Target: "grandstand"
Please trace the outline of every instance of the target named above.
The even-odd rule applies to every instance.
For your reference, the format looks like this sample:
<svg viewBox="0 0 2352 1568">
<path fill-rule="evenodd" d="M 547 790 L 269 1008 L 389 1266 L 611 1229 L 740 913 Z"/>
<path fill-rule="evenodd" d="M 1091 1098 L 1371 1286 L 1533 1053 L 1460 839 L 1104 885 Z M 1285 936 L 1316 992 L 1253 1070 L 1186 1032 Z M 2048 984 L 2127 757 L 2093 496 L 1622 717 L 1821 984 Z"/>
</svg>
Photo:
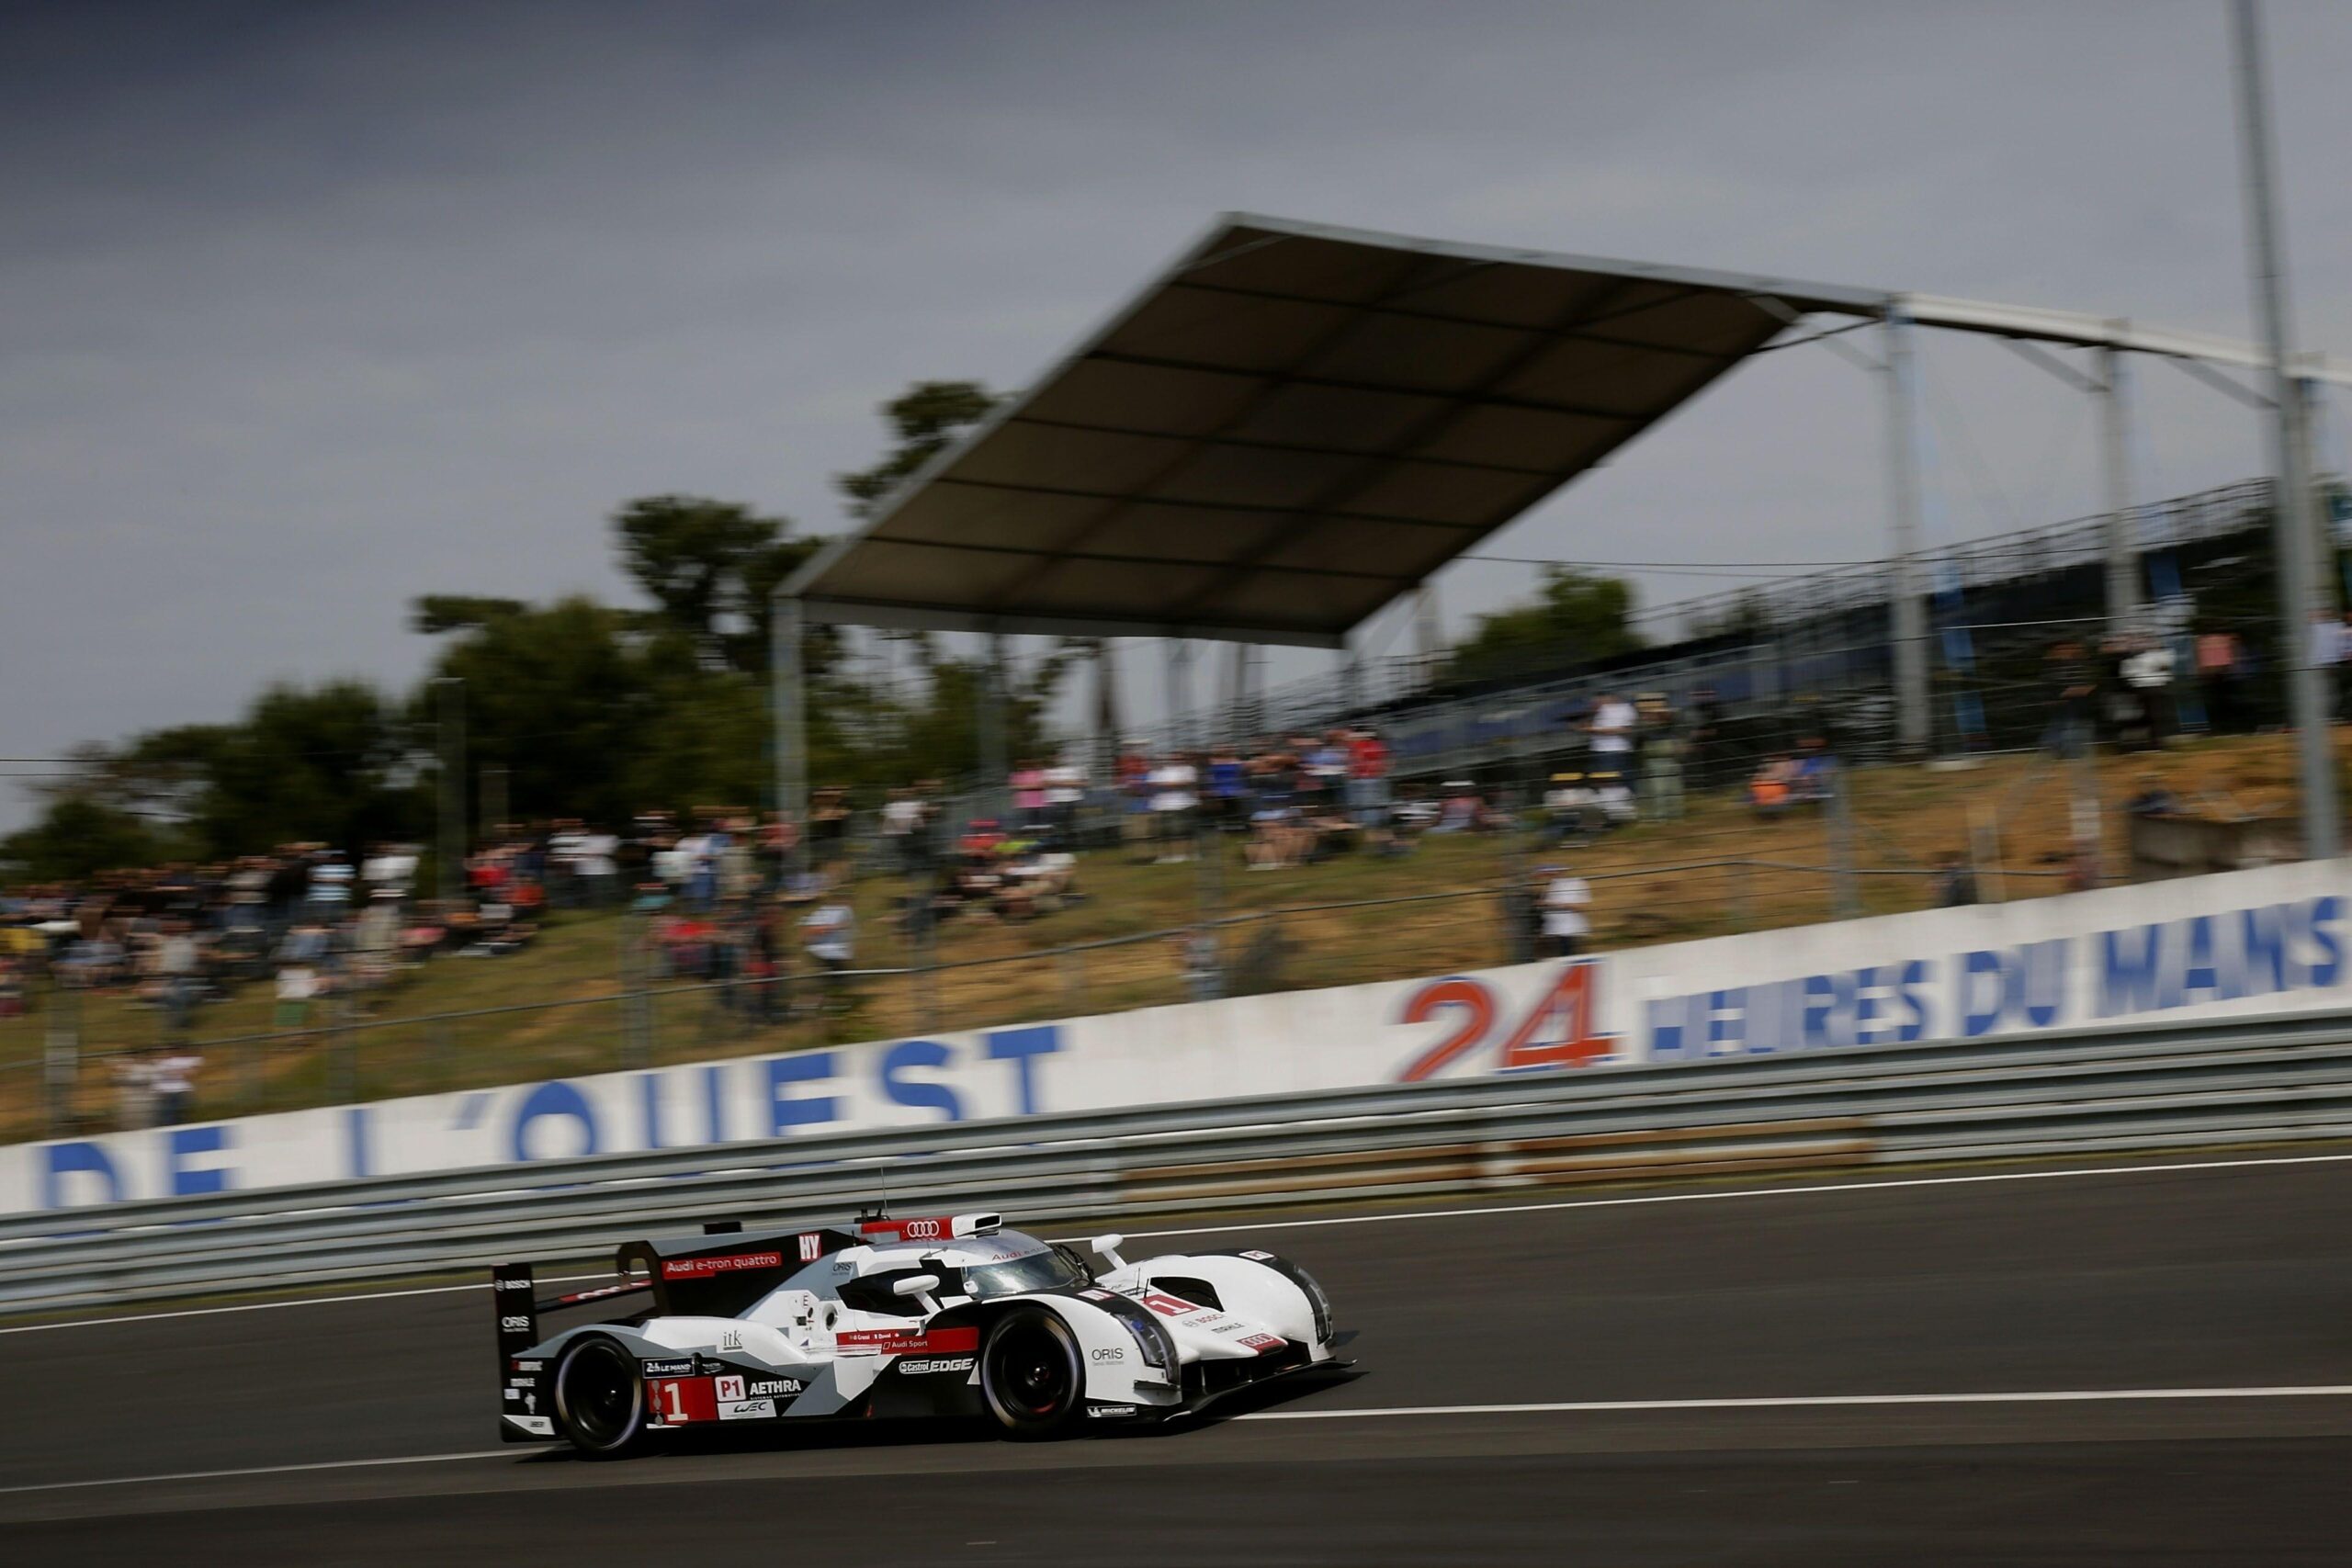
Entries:
<svg viewBox="0 0 2352 1568">
<path fill-rule="evenodd" d="M 1715 703 L 1736 754 L 1788 747 L 1824 703 L 1835 697 L 1843 747 L 1858 761 L 1892 750 L 1891 565 L 1881 560 L 1667 604 L 1639 615 L 1650 646 L 1611 660 L 1578 662 L 1571 648 L 1501 679 L 1452 684 L 1442 658 L 1398 657 L 1272 688 L 1240 704 L 1197 707 L 1149 734 L 1162 745 L 1176 737 L 1319 730 L 1336 723 L 1374 722 L 1389 739 L 1401 778 L 1483 773 L 1505 786 L 1566 738 L 1568 722 L 1601 690 L 1658 692 L 1679 706 L 1704 689 Z M 2102 514 L 1945 547 L 1926 558 L 1934 600 L 1935 749 L 1947 753 L 2030 746 L 2046 721 L 2041 659 L 2055 639 L 2095 635 L 2104 621 L 2106 517 Z M 2206 625 L 2233 629 L 2264 657 L 2274 638 L 2268 480 L 2249 480 L 2141 507 L 2138 568 L 2163 625 L 2177 637 Z"/>
</svg>

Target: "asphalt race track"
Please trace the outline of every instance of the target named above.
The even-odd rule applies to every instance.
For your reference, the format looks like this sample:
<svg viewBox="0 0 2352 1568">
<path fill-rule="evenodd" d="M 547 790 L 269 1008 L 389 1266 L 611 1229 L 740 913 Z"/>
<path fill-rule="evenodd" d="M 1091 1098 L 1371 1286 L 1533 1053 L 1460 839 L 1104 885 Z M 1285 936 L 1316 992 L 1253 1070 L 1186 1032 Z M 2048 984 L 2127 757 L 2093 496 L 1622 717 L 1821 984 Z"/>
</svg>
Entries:
<svg viewBox="0 0 2352 1568">
<path fill-rule="evenodd" d="M 1792 1189 L 1761 1195 L 1680 1189 L 1641 1202 L 1540 1193 L 1524 1211 L 1360 1218 L 1170 1236 L 1164 1250 L 1243 1234 L 1313 1269 L 1360 1337 L 1361 1376 L 1189 1428 L 1031 1446 L 927 1430 L 778 1435 L 608 1465 L 495 1440 L 494 1359 L 483 1288 L 0 1333 L 0 1538 L 7 1562 L 954 1563 L 2352 1563 L 2352 1156 Z"/>
</svg>

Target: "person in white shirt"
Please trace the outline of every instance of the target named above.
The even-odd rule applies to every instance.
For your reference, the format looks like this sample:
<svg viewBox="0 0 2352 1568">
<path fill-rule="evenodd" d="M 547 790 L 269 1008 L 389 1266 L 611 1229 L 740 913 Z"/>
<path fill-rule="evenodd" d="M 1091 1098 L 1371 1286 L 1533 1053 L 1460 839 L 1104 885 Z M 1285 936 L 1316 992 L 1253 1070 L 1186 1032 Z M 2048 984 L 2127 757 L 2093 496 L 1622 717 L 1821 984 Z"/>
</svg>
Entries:
<svg viewBox="0 0 2352 1568">
<path fill-rule="evenodd" d="M 1537 878 L 1545 885 L 1541 902 L 1541 934 L 1539 957 L 1573 957 L 1583 952 L 1589 929 L 1587 912 L 1591 899 L 1587 881 L 1562 865 L 1538 868 Z"/>
<path fill-rule="evenodd" d="M 185 1121 L 193 1095 L 195 1076 L 202 1065 L 202 1057 L 191 1052 L 175 1052 L 160 1055 L 153 1061 L 151 1083 L 154 1100 L 156 1125 L 176 1126 Z"/>
<path fill-rule="evenodd" d="M 854 914 L 847 902 L 836 895 L 830 895 L 799 921 L 804 950 L 822 967 L 829 998 L 836 998 L 828 1005 L 838 1006 L 845 972 L 850 968 L 854 958 Z"/>
<path fill-rule="evenodd" d="M 331 921 L 339 918 L 350 903 L 355 877 L 354 869 L 339 852 L 330 850 L 311 868 L 307 892 L 316 918 Z"/>
<path fill-rule="evenodd" d="M 1192 818 L 1196 805 L 1197 773 L 1191 761 L 1180 753 L 1170 753 L 1150 773 L 1151 809 L 1155 816 L 1161 850 L 1159 863 L 1176 863 L 1192 859 L 1188 847 Z"/>
<path fill-rule="evenodd" d="M 1632 821 L 1635 814 L 1629 780 L 1631 749 L 1638 717 L 1634 705 L 1607 692 L 1598 697 L 1586 727 L 1589 731 L 1594 788 L 1611 822 Z"/>
<path fill-rule="evenodd" d="M 1068 845 L 1075 838 L 1079 809 L 1084 798 L 1087 780 L 1084 769 L 1066 757 L 1045 771 L 1047 818 L 1057 843 Z"/>
<path fill-rule="evenodd" d="M 604 908 L 613 904 L 617 874 L 617 857 L 620 846 L 617 836 L 603 831 L 584 831 L 577 838 L 575 866 L 577 874 L 586 891 L 588 903 L 592 908 Z"/>
</svg>

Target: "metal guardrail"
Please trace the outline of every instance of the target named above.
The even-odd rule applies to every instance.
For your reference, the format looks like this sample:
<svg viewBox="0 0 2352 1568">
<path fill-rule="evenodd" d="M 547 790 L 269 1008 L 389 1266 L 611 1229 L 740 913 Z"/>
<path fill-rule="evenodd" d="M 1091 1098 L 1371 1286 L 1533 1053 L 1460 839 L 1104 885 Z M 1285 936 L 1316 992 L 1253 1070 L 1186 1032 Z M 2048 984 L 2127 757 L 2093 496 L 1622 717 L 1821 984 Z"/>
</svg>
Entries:
<svg viewBox="0 0 2352 1568">
<path fill-rule="evenodd" d="M 1549 1184 L 2352 1138 L 2352 1016 L 2331 1014 L 1914 1047 L 1879 1046 L 1785 1057 L 1510 1077 L 766 1141 L 0 1217 L 0 1310 L 28 1310 L 474 1266 L 493 1256 L 547 1259 L 594 1255 L 628 1236 L 727 1217 L 784 1226 L 829 1223 L 885 1189 L 901 1207 L 979 1200 L 1028 1224 L 1417 1194 L 1510 1190 Z"/>
</svg>

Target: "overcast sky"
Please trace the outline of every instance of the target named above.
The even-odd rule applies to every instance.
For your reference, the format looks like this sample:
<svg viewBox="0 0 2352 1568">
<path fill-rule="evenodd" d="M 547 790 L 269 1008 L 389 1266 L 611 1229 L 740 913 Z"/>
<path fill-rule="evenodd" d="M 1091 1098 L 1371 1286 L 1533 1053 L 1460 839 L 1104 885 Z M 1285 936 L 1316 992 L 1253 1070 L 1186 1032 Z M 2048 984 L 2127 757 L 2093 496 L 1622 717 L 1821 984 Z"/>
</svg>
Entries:
<svg viewBox="0 0 2352 1568">
<path fill-rule="evenodd" d="M 1222 210 L 2075 309 L 2251 336 L 2223 3 L 1561 5 L 1170 4 L 111 6 L 0 6 L 0 755 L 36 757 L 164 723 L 227 718 L 266 680 L 413 679 L 430 649 L 402 628 L 405 602 L 424 591 L 621 594 L 603 519 L 624 498 L 673 490 L 745 500 L 826 533 L 842 523 L 828 477 L 876 455 L 875 405 L 913 378 L 967 377 L 1019 387 Z M 1816 347 L 1747 367 L 1488 547 L 1605 561 L 1845 560 L 1881 553 L 1883 430 L 1869 376 Z M 2000 531 L 2097 509 L 2096 429 L 2085 400 L 1992 344 L 1939 337 L 1927 351 L 1939 540 Z M 2352 6 L 2274 0 L 2268 8 L 2296 320 L 2303 346 L 2352 352 Z M 2265 467 L 2253 417 L 2162 365 L 2141 373 L 2149 496 L 2242 478 Z M 1470 562 L 1442 581 L 1449 626 L 1524 588 L 1525 573 Z M 1645 573 L 1650 603 L 1729 581 Z"/>
</svg>

